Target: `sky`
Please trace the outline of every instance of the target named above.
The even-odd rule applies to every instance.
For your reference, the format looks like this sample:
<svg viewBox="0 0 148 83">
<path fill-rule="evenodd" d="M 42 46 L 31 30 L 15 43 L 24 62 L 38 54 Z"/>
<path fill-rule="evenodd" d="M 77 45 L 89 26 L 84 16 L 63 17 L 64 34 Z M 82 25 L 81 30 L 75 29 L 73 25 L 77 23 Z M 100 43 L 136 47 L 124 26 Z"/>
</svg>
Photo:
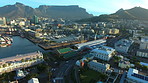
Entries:
<svg viewBox="0 0 148 83">
<path fill-rule="evenodd" d="M 12 5 L 16 3 L 17 2 L 19 2 L 32 7 L 35 8 L 36 8 L 40 5 L 78 5 L 83 8 L 85 8 L 87 12 L 96 16 L 97 16 L 101 14 L 109 14 L 114 13 L 118 10 L 122 8 L 124 9 L 128 9 L 138 6 L 148 9 L 148 0 L 0 0 L 0 7 L 7 5 Z"/>
</svg>

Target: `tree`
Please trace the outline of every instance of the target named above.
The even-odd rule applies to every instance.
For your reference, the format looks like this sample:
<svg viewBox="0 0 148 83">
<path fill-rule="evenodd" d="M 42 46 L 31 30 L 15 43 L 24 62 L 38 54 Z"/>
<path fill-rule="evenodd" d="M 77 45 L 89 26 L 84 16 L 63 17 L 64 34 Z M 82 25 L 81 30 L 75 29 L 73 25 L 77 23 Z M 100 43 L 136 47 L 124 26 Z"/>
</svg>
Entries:
<svg viewBox="0 0 148 83">
<path fill-rule="evenodd" d="M 48 73 L 49 79 L 52 75 L 52 72 L 49 71 Z"/>
<path fill-rule="evenodd" d="M 112 72 L 111 75 L 116 76 L 116 73 L 114 72 Z"/>
<path fill-rule="evenodd" d="M 31 80 L 29 79 L 34 78 L 38 76 L 38 74 L 34 73 L 30 73 L 32 74 L 28 74 L 26 77 L 27 80 Z"/>
<path fill-rule="evenodd" d="M 39 64 L 38 66 L 37 64 L 37 69 L 41 72 L 45 71 L 48 67 L 47 65 L 43 64 Z"/>
<path fill-rule="evenodd" d="M 20 60 L 23 62 L 25 62 L 25 60 L 23 59 Z"/>
<path fill-rule="evenodd" d="M 5 64 L 3 64 L 3 67 L 7 67 L 7 65 Z"/>
<path fill-rule="evenodd" d="M 148 68 L 148 66 L 142 66 L 142 69 L 147 70 Z"/>
<path fill-rule="evenodd" d="M 26 59 L 25 62 L 26 62 L 30 61 Z"/>
<path fill-rule="evenodd" d="M 33 60 L 36 60 L 36 58 L 33 58 Z"/>
<path fill-rule="evenodd" d="M 103 81 L 107 78 L 107 75 L 103 74 L 100 75 L 100 76 Z"/>
<path fill-rule="evenodd" d="M 121 59 L 121 57 L 114 56 L 114 59 L 118 61 L 122 60 Z"/>
<path fill-rule="evenodd" d="M 32 59 L 28 60 L 31 61 L 32 61 Z"/>
<path fill-rule="evenodd" d="M 12 63 L 8 63 L 9 67 L 11 64 Z"/>
</svg>

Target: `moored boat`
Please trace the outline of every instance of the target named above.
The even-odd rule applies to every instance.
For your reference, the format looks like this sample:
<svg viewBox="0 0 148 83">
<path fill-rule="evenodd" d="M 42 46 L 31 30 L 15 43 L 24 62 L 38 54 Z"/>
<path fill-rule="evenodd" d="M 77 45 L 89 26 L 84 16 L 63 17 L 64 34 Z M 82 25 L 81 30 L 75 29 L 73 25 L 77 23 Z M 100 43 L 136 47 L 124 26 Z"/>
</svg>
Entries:
<svg viewBox="0 0 148 83">
<path fill-rule="evenodd" d="M 9 37 L 5 36 L 0 36 L 0 47 L 6 47 L 12 45 L 13 39 Z"/>
</svg>

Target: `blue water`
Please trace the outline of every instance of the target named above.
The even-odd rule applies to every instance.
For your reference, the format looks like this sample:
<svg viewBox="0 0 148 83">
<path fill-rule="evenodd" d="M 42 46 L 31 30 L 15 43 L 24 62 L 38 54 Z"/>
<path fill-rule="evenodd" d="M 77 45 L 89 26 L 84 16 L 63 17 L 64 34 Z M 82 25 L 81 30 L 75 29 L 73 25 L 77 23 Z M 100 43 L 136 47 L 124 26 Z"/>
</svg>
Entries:
<svg viewBox="0 0 148 83">
<path fill-rule="evenodd" d="M 18 36 L 13 36 L 15 37 L 11 37 L 13 38 L 13 42 L 11 46 L 3 48 L 0 47 L 0 58 L 4 58 L 12 56 L 16 56 L 18 54 L 22 54 L 34 52 L 40 50 L 38 51 L 45 52 L 44 50 L 36 45 L 25 38 L 22 38 Z"/>
</svg>

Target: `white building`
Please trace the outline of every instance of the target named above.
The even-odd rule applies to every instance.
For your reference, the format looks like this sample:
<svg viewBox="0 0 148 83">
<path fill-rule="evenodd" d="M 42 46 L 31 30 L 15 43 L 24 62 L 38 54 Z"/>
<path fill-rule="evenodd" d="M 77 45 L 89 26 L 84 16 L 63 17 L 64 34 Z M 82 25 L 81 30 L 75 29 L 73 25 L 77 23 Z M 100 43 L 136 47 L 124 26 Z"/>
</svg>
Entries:
<svg viewBox="0 0 148 83">
<path fill-rule="evenodd" d="M 130 68 L 128 71 L 127 75 L 127 79 L 128 83 L 148 83 L 148 76 L 140 75 L 138 71 L 138 70 Z"/>
<path fill-rule="evenodd" d="M 29 80 L 28 83 L 39 83 L 39 82 L 38 78 L 33 78 Z"/>
<path fill-rule="evenodd" d="M 94 55 L 90 54 L 88 54 L 84 56 L 83 57 L 81 60 L 77 60 L 76 63 L 76 65 L 80 67 L 80 65 L 81 67 L 83 62 L 85 65 L 85 62 L 89 62 L 88 61 L 93 59 L 94 57 Z"/>
<path fill-rule="evenodd" d="M 107 42 L 105 41 L 107 40 L 102 39 L 98 40 L 87 42 L 79 44 L 74 45 L 79 49 L 80 49 L 85 46 L 89 46 L 89 47 L 102 44 Z"/>
<path fill-rule="evenodd" d="M 136 56 L 148 58 L 148 49 L 139 49 L 137 52 Z"/>
<path fill-rule="evenodd" d="M 81 58 L 83 59 L 76 61 L 76 65 L 80 67 L 83 65 L 81 64 L 86 62 L 84 61 L 89 61 L 85 58 Z"/>
<path fill-rule="evenodd" d="M 115 50 L 122 53 L 127 53 L 128 52 L 130 47 L 133 43 L 133 41 L 132 40 L 122 39 L 120 40 L 119 41 L 115 43 Z"/>
<path fill-rule="evenodd" d="M 135 67 L 134 66 L 134 64 L 130 64 L 130 62 L 128 61 L 122 61 L 124 60 L 120 61 L 118 64 L 118 67 L 123 68 Z"/>
<path fill-rule="evenodd" d="M 140 45 L 140 49 L 148 49 L 148 37 L 143 37 L 141 40 Z"/>
<path fill-rule="evenodd" d="M 16 74 L 18 79 L 20 78 L 24 78 L 26 76 L 22 70 L 16 70 Z"/>
<path fill-rule="evenodd" d="M 91 51 L 91 55 L 92 53 L 96 58 L 101 59 L 107 61 L 109 61 L 112 57 L 114 55 L 115 49 L 114 49 L 110 47 L 104 46 L 100 46 L 102 47 L 94 49 Z"/>
<path fill-rule="evenodd" d="M 88 66 L 89 68 L 102 73 L 106 73 L 108 69 L 109 70 L 110 69 L 110 65 L 109 64 L 105 64 L 97 62 L 98 61 L 92 60 L 94 61 L 90 61 L 88 64 Z"/>
<path fill-rule="evenodd" d="M 4 17 L 0 17 L 0 26 L 6 25 L 6 18 Z"/>
<path fill-rule="evenodd" d="M 44 55 L 40 52 L 39 51 L 31 53 L 16 55 L 18 56 L 9 57 L 0 59 L 0 74 L 2 74 L 6 72 L 8 72 L 15 71 L 15 70 L 29 67 L 43 62 L 44 61 L 43 56 Z"/>
</svg>

